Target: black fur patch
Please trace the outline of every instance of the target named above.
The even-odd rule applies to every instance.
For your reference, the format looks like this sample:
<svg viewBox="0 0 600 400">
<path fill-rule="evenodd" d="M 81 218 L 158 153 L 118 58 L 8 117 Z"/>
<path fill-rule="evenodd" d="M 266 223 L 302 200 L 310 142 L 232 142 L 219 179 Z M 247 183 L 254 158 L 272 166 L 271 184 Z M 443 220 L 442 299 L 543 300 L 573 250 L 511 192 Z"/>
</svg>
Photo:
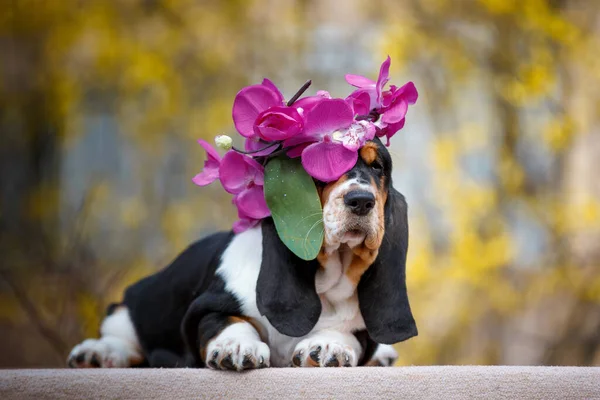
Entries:
<svg viewBox="0 0 600 400">
<path fill-rule="evenodd" d="M 126 290 L 123 303 L 128 309 L 146 358 L 153 352 L 159 349 L 181 357 L 185 356 L 185 348 L 180 329 L 181 323 L 188 308 L 193 301 L 199 294 L 203 293 L 214 280 L 214 273 L 220 261 L 220 256 L 229 243 L 233 235 L 231 232 L 220 232 L 207 237 L 193 244 L 176 258 L 168 267 L 134 284 Z"/>
<path fill-rule="evenodd" d="M 377 147 L 377 157 L 375 161 L 368 165 L 360 156 L 358 159 L 356 165 L 345 175 L 349 179 L 357 179 L 361 183 L 367 185 L 374 181 L 379 188 L 381 178 L 385 177 L 386 186 L 391 182 L 391 176 L 392 162 L 391 157 L 388 151 L 378 138 L 376 138 L 372 141 Z"/>
<path fill-rule="evenodd" d="M 262 221 L 263 248 L 262 263 L 257 283 L 257 305 L 259 310 L 279 332 L 292 337 L 300 337 L 309 333 L 318 321 L 322 307 L 321 302 L 315 288 L 315 275 L 319 265 L 318 260 L 304 261 L 291 252 L 279 238 L 272 218 L 268 218 Z"/>
<path fill-rule="evenodd" d="M 392 344 L 406 340 L 418 334 L 416 325 L 411 311 L 407 294 L 405 268 L 408 244 L 407 207 L 403 196 L 390 186 L 385 207 L 385 232 L 378 256 L 375 261 L 363 275 L 358 285 L 358 294 L 360 310 L 365 322 L 369 334 L 377 343 Z"/>
<path fill-rule="evenodd" d="M 241 305 L 235 297 L 225 289 L 225 282 L 217 275 L 215 275 L 210 286 L 202 295 L 195 299 L 189 307 L 186 313 L 181 326 L 181 333 L 185 341 L 186 346 L 194 361 L 194 366 L 201 367 L 205 366 L 201 356 L 201 350 L 207 347 L 209 341 L 230 324 L 229 317 L 232 316 L 241 315 Z"/>
<path fill-rule="evenodd" d="M 108 305 L 106 312 L 106 316 L 109 316 L 113 314 L 118 307 L 122 305 L 122 303 L 112 303 Z"/>
<path fill-rule="evenodd" d="M 362 330 L 360 331 L 354 332 L 354 336 L 356 337 L 360 344 L 363 350 L 362 355 L 358 362 L 357 366 L 362 366 L 369 362 L 375 353 L 377 349 L 378 345 L 375 341 L 373 341 L 366 330 Z"/>
</svg>

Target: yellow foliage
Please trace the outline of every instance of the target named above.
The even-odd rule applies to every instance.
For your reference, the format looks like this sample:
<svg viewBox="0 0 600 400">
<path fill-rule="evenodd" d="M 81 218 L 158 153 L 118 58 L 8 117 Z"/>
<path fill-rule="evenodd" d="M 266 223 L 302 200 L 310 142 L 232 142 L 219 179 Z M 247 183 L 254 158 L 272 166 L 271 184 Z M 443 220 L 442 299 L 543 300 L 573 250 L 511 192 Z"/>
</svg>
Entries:
<svg viewBox="0 0 600 400">
<path fill-rule="evenodd" d="M 584 237 L 600 238 L 600 194 L 589 186 L 589 177 L 581 178 L 580 190 L 591 194 L 589 201 L 575 201 L 583 195 L 568 192 L 565 180 L 572 177 L 563 173 L 571 160 L 591 155 L 572 154 L 577 138 L 597 125 L 598 96 L 589 88 L 600 83 L 597 57 L 591 57 L 600 45 L 596 36 L 585 31 L 586 21 L 582 16 L 600 11 L 589 3 L 580 8 L 545 0 L 480 0 L 472 3 L 404 2 L 383 15 L 391 21 L 377 51 L 401 62 L 396 68 L 416 80 L 421 79 L 420 92 L 431 107 L 428 114 L 435 129 L 427 165 L 433 172 L 426 199 L 437 212 L 428 217 L 429 224 L 412 235 L 408 276 L 411 299 L 420 327 L 420 337 L 399 346 L 401 365 L 449 360 L 453 362 L 498 362 L 502 347 L 489 337 L 483 339 L 471 332 L 486 325 L 491 315 L 502 324 L 528 313 L 542 319 L 552 319 L 537 307 L 550 300 L 563 299 L 565 303 L 581 300 L 598 304 L 598 267 L 592 263 L 599 246 L 591 247 L 592 255 L 582 259 L 574 254 L 575 244 Z M 482 181 L 473 179 L 463 167 L 467 156 L 492 160 L 493 178 Z M 541 249 L 525 267 L 522 252 L 534 245 L 529 241 L 541 237 Z M 481 347 L 479 353 L 469 354 L 461 345 L 476 341 Z M 543 234 L 527 232 L 529 236 L 516 235 L 524 226 L 541 230 Z M 477 112 L 489 113 L 482 124 L 470 118 Z M 481 105 L 473 102 L 473 91 L 484 94 Z M 586 266 L 587 276 L 577 262 L 591 259 L 592 265 Z M 519 333 L 510 331 L 518 341 Z"/>
<path fill-rule="evenodd" d="M 120 219 L 123 223 L 126 228 L 138 228 L 143 222 L 149 218 L 148 212 L 146 207 L 144 203 L 141 199 L 137 198 L 122 199 L 119 205 Z"/>
<path fill-rule="evenodd" d="M 574 132 L 574 128 L 571 121 L 565 118 L 555 118 L 550 120 L 543 132 L 543 138 L 550 149 L 556 152 L 559 152 L 567 148 L 571 141 Z"/>
<path fill-rule="evenodd" d="M 443 137 L 433 143 L 433 158 L 435 163 L 436 169 L 448 173 L 452 171 L 457 167 L 458 161 L 458 145 L 453 137 Z"/>
<path fill-rule="evenodd" d="M 516 11 L 517 9 L 518 0 L 479 0 L 491 13 L 498 14 L 508 14 Z"/>
<path fill-rule="evenodd" d="M 416 82 L 421 97 L 410 111 L 405 131 L 418 136 L 425 124 L 432 129 L 432 139 L 419 149 L 423 171 L 392 144 L 396 172 L 409 177 L 395 182 L 408 198 L 410 209 L 410 245 L 407 277 L 411 302 L 421 335 L 399 346 L 399 365 L 441 363 L 497 363 L 506 361 L 498 336 L 519 337 L 515 324 L 529 312 L 554 327 L 550 341 L 560 344 L 562 328 L 542 306 L 548 302 L 600 305 L 600 275 L 596 253 L 578 254 L 575 244 L 600 232 L 600 198 L 594 181 L 571 172 L 573 161 L 591 155 L 575 148 L 578 139 L 598 126 L 600 67 L 598 31 L 591 21 L 600 10 L 596 2 L 559 2 L 548 0 L 450 0 L 350 2 L 347 6 L 353 24 L 320 14 L 321 2 L 280 1 L 265 2 L 166 0 L 89 0 L 84 2 L 20 0 L 0 11 L 0 37 L 14 39 L 16 66 L 28 70 L 17 91 L 6 93 L 11 82 L 1 81 L 0 124 L 28 126 L 14 148 L 30 146 L 48 126 L 55 134 L 58 157 L 67 158 L 89 139 L 93 117 L 108 117 L 114 125 L 95 123 L 94 129 L 101 156 L 107 156 L 106 168 L 93 167 L 88 175 L 70 170 L 58 160 L 52 171 L 56 180 L 37 185 L 23 198 L 23 210 L 36 231 L 49 230 L 60 245 L 45 250 L 27 244 L 11 258 L 36 290 L 46 273 L 77 284 L 76 312 L 82 328 L 71 341 L 96 334 L 100 309 L 109 301 L 119 301 L 124 287 L 165 265 L 201 232 L 230 227 L 235 215 L 228 195 L 212 187 L 198 189 L 189 181 L 201 168 L 205 156 L 194 140 L 232 133 L 231 102 L 239 88 L 268 76 L 289 92 L 291 84 L 310 78 L 329 82 L 329 73 L 312 67 L 326 55 L 340 54 L 339 82 L 347 65 L 362 65 L 366 47 L 377 61 L 392 56 L 391 82 L 399 84 L 399 76 Z M 319 47 L 328 34 L 341 39 L 339 49 Z M 51 321 L 60 320 L 59 308 L 50 303 L 43 317 Z M 19 241 L 14 236 L 1 243 L 11 251 Z M 37 301 L 53 296 L 49 291 L 35 290 Z M 83 184 L 81 199 L 62 188 L 76 188 Z M 12 305 L 0 307 L 0 316 L 10 317 Z M 7 208 L 2 204 L 0 218 L 7 218 Z M 523 224 L 535 231 L 522 233 Z"/>
<path fill-rule="evenodd" d="M 182 249 L 186 247 L 189 241 L 190 233 L 194 227 L 197 213 L 192 205 L 185 202 L 184 203 L 174 204 L 167 208 L 163 216 L 162 221 L 163 231 L 172 248 L 177 249 L 177 248 Z"/>
<path fill-rule="evenodd" d="M 77 307 L 83 334 L 87 337 L 96 337 L 98 331 L 98 327 L 101 322 L 102 314 L 98 312 L 103 311 L 99 305 L 99 300 L 93 294 L 81 293 L 76 300 Z"/>
<path fill-rule="evenodd" d="M 521 166 L 513 160 L 506 157 L 502 157 L 499 164 L 499 168 L 498 172 L 503 184 L 504 188 L 511 193 L 518 192 L 522 187 L 525 175 L 523 171 Z"/>
<path fill-rule="evenodd" d="M 566 212 L 568 216 L 568 220 L 566 221 L 567 229 L 572 232 L 574 232 L 585 229 L 593 229 L 600 230 L 600 200 L 591 198 L 584 199 L 585 200 L 569 206 L 568 207 Z"/>
</svg>

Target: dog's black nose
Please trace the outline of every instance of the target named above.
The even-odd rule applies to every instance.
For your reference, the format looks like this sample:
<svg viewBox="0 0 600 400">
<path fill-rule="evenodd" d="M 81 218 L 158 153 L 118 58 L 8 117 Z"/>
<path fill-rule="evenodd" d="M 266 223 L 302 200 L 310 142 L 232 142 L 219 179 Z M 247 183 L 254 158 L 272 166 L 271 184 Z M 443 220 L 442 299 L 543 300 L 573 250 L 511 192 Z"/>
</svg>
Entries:
<svg viewBox="0 0 600 400">
<path fill-rule="evenodd" d="M 361 216 L 368 214 L 374 207 L 375 203 L 375 198 L 373 194 L 367 191 L 358 190 L 354 190 L 347 193 L 344 197 L 344 202 L 354 214 Z"/>
</svg>

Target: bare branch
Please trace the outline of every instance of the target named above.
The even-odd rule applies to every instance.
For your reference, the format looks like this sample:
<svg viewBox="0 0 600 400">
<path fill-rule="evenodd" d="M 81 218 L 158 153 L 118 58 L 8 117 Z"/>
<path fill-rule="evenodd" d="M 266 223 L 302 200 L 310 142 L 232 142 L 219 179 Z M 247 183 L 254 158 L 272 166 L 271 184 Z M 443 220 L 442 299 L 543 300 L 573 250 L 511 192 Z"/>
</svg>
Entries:
<svg viewBox="0 0 600 400">
<path fill-rule="evenodd" d="M 28 297 L 25 291 L 20 288 L 11 278 L 8 272 L 4 270 L 0 270 L 0 278 L 5 281 L 14 293 L 15 297 L 38 331 L 61 358 L 66 354 L 68 348 L 57 332 L 47 325 L 33 303 Z"/>
</svg>

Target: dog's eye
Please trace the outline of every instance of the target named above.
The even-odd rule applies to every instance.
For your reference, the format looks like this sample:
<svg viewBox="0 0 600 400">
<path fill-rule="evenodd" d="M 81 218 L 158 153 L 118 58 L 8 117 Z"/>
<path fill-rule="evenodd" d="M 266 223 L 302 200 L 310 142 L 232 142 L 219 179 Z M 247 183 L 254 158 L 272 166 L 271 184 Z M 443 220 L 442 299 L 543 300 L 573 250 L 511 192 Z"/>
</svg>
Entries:
<svg viewBox="0 0 600 400">
<path fill-rule="evenodd" d="M 381 173 L 383 169 L 382 165 L 379 162 L 375 160 L 370 165 L 370 166 L 375 172 L 380 173 Z"/>
</svg>

